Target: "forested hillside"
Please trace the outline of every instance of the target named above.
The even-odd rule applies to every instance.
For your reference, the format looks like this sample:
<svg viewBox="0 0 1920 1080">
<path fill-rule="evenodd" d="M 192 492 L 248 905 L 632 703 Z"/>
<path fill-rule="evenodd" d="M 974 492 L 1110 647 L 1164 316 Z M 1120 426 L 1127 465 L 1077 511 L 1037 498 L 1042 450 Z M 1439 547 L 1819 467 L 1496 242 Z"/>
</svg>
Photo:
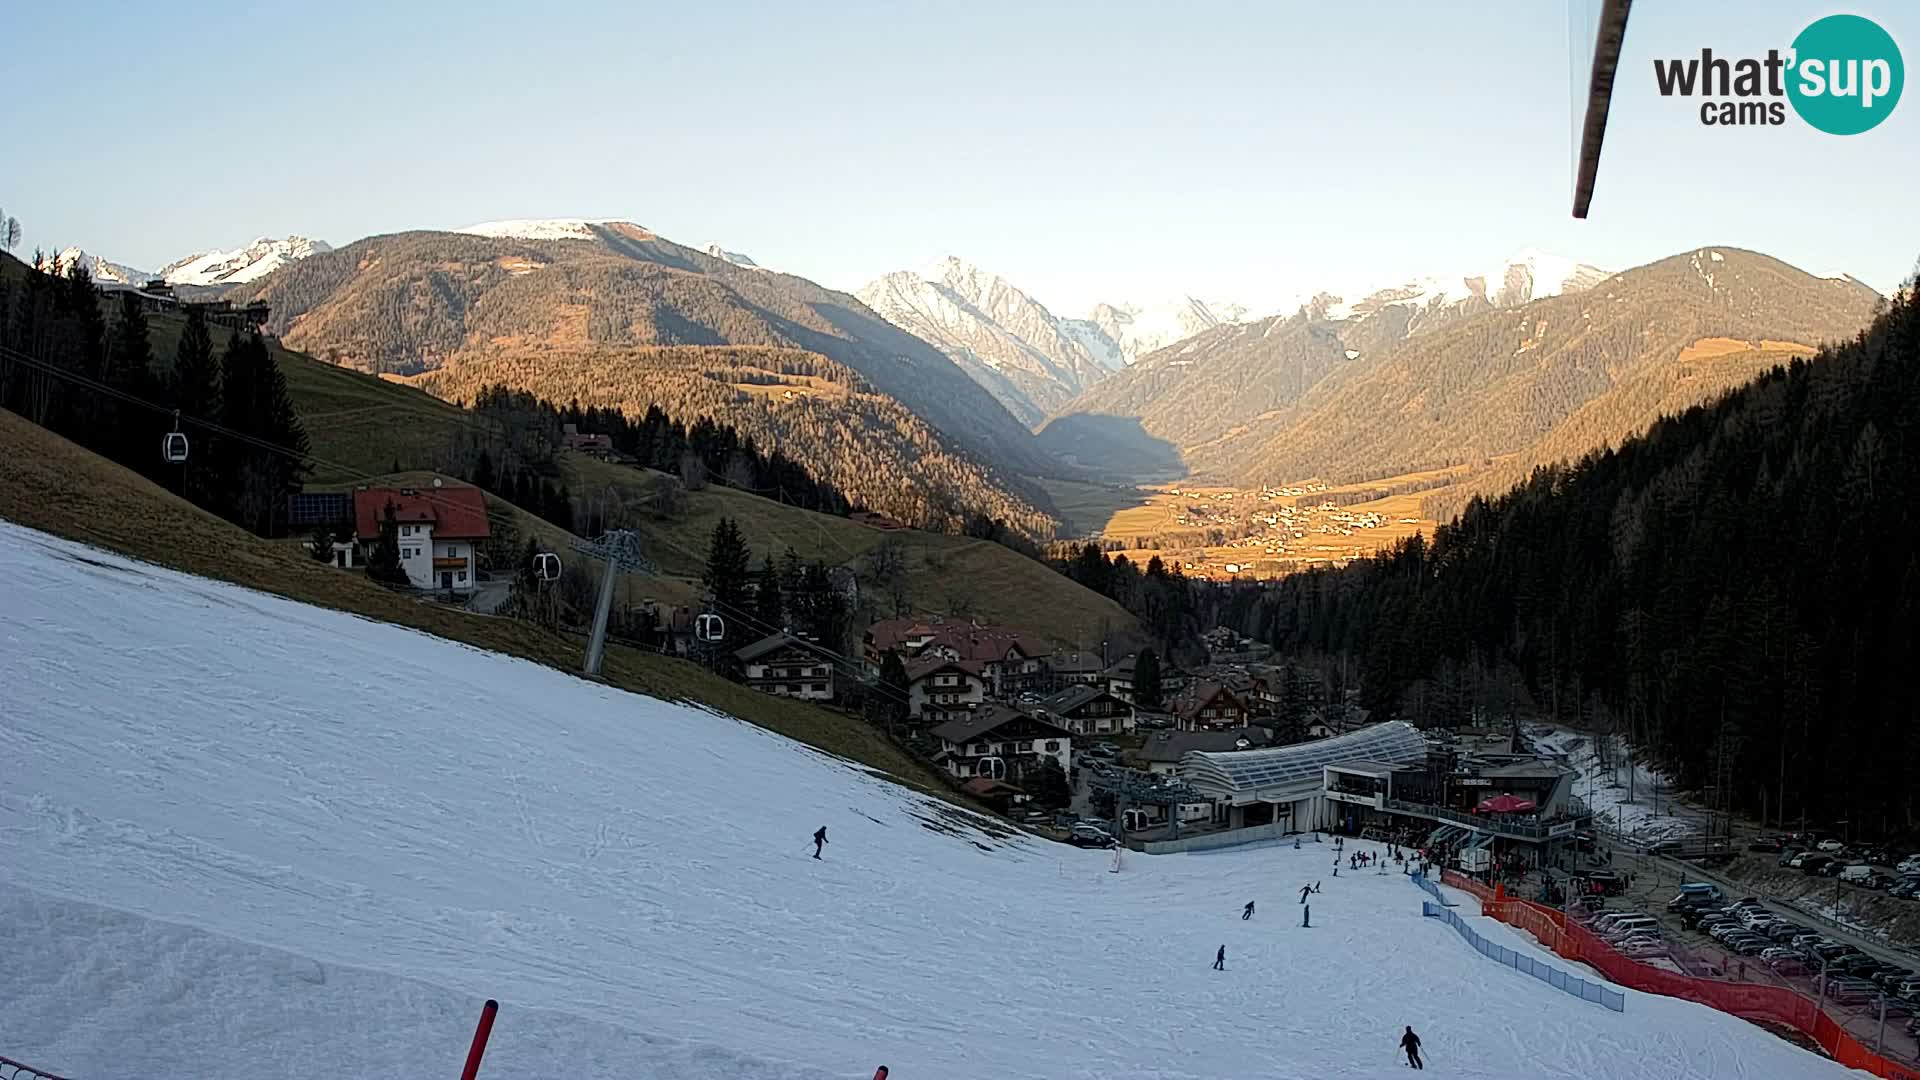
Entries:
<svg viewBox="0 0 1920 1080">
<path fill-rule="evenodd" d="M 1615 726 L 1714 804 L 1782 820 L 1846 818 L 1871 830 L 1912 826 L 1920 805 L 1913 779 L 1920 760 L 1920 560 L 1920 308 L 1910 287 L 1855 340 L 1770 372 L 1710 405 L 1691 408 L 1616 449 L 1536 471 L 1524 485 L 1497 499 L 1472 501 L 1458 521 L 1348 570 L 1299 574 L 1258 595 L 1240 594 L 1224 613 L 1288 652 L 1326 654 L 1356 661 L 1370 708 L 1428 724 L 1464 722 L 1477 706 L 1500 718 L 1513 701 L 1529 697 L 1553 718 Z M 1693 310 L 1655 324 L 1711 332 L 1710 315 Z M 1783 325 L 1812 330 L 1816 310 L 1787 315 Z"/>
<path fill-rule="evenodd" d="M 593 239 L 537 240 L 438 232 L 415 232 L 371 237 L 286 267 L 236 295 L 236 300 L 263 299 L 273 306 L 273 329 L 291 346 L 335 363 L 391 374 L 420 374 L 478 356 L 540 381 L 521 387 L 558 400 L 570 366 L 591 362 L 606 379 L 612 362 L 647 362 L 652 348 L 740 346 L 809 352 L 862 379 L 864 395 L 815 398 L 813 409 L 832 423 L 862 431 L 891 427 L 876 445 L 939 448 L 926 465 L 935 472 L 971 474 L 946 489 L 968 511 L 1003 517 L 1039 537 L 1054 525 L 1045 494 L 1017 477 L 1053 469 L 1024 427 L 941 352 L 879 318 L 855 299 L 792 276 L 750 269 L 671 243 L 634 225 L 592 225 Z M 912 486 L 922 458 L 877 455 L 860 463 L 872 485 Z M 788 451 L 816 473 L 834 472 L 826 460 L 809 460 L 798 446 Z M 965 489 L 1001 492 L 990 507 Z M 858 406 L 844 415 L 832 412 L 842 403 Z M 903 423 L 909 412 L 925 423 Z"/>
<path fill-rule="evenodd" d="M 549 349 L 536 352 L 493 348 L 461 353 L 439 368 L 408 380 L 447 400 L 475 401 L 484 387 L 499 383 L 558 402 L 619 410 L 636 419 L 655 406 L 690 423 L 704 416 L 729 425 L 764 448 L 775 448 L 856 502 L 924 529 L 959 534 L 975 519 L 998 520 L 1023 536 L 1044 537 L 1055 527 L 1051 515 L 1005 489 L 996 474 L 956 448 L 893 398 L 876 392 L 860 374 L 811 352 L 775 348 L 679 346 L 660 348 Z"/>
</svg>

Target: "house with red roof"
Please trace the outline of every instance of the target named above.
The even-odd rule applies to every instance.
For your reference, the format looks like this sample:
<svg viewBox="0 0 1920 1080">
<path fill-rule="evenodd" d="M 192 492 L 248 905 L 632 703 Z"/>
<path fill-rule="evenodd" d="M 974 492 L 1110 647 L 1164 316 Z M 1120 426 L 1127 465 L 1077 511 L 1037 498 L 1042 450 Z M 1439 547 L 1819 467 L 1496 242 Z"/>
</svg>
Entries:
<svg viewBox="0 0 1920 1080">
<path fill-rule="evenodd" d="M 986 695 L 1004 700 L 1051 687 L 1050 659 L 1055 650 L 1043 641 L 1012 628 L 934 617 L 930 618 L 900 618 L 878 621 L 869 627 L 864 640 L 865 659 L 870 669 L 877 672 L 887 651 L 898 651 L 906 662 L 938 660 L 966 663 L 986 681 Z"/>
<path fill-rule="evenodd" d="M 414 588 L 467 593 L 477 588 L 476 544 L 490 537 L 484 494 L 474 487 L 436 486 L 428 488 L 362 487 L 353 492 L 356 554 L 363 563 L 376 542 L 390 507 L 397 526 L 400 562 Z"/>
</svg>

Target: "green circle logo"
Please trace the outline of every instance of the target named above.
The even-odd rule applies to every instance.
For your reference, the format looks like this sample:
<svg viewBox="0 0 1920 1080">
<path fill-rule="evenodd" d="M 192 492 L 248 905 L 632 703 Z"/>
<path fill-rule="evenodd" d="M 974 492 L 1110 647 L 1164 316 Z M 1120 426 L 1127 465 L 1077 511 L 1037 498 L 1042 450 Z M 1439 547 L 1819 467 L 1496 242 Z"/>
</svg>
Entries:
<svg viewBox="0 0 1920 1080">
<path fill-rule="evenodd" d="M 1839 135 L 1859 134 L 1875 127 L 1890 114 L 1900 97 L 1905 77 L 1900 51 L 1890 35 L 1875 22 L 1860 16 L 1847 14 L 1824 17 L 1806 27 L 1793 41 L 1792 73 L 1787 90 L 1793 107 L 1803 120 L 1823 132 Z"/>
</svg>

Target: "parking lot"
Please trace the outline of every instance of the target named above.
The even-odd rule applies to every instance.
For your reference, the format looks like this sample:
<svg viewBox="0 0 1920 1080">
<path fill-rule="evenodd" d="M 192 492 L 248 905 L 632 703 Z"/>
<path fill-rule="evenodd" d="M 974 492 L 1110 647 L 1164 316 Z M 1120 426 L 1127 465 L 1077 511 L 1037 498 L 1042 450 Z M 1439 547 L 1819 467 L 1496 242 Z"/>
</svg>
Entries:
<svg viewBox="0 0 1920 1080">
<path fill-rule="evenodd" d="M 1893 975 L 1882 975 L 1884 986 L 1843 982 L 1853 970 L 1873 971 L 1872 964 L 1912 971 L 1920 980 L 1920 957 L 1840 926 L 1794 906 L 1747 895 L 1738 886 L 1696 866 L 1622 848 L 1588 859 L 1589 868 L 1602 865 L 1629 882 L 1621 893 L 1606 898 L 1604 912 L 1636 912 L 1655 922 L 1652 943 L 1644 935 L 1632 950 L 1641 961 L 1700 978 L 1785 987 L 1823 1003 L 1825 1010 L 1867 1046 L 1883 1045 L 1886 1056 L 1920 1062 L 1920 1044 L 1908 1028 L 1920 1005 L 1920 985 L 1909 985 L 1903 997 Z M 1760 914 L 1762 943 L 1749 938 L 1744 952 L 1724 944 L 1667 906 L 1680 892 L 1681 883 L 1703 883 L 1718 887 L 1719 899 L 1702 905 L 1725 919 L 1733 914 L 1724 910 L 1735 901 L 1748 900 L 1778 921 L 1770 923 Z M 1817 938 L 1802 941 L 1803 947 L 1821 949 L 1826 956 L 1779 957 L 1772 962 L 1762 959 L 1761 948 L 1790 949 L 1791 926 Z M 1822 963 L 1834 981 L 1821 992 Z M 1883 1028 L 1880 1003 L 1888 1004 Z M 1746 928 L 1727 926 L 1722 934 Z"/>
</svg>

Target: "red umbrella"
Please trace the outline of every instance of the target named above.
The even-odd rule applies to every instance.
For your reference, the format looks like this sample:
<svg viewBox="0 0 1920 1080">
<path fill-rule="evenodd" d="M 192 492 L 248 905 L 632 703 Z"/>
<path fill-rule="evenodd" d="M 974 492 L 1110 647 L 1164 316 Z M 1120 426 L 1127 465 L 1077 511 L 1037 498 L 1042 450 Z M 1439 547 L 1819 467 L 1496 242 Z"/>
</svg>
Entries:
<svg viewBox="0 0 1920 1080">
<path fill-rule="evenodd" d="M 1502 794 L 1482 801 L 1478 807 L 1479 811 L 1497 813 L 1517 813 L 1533 811 L 1537 806 L 1533 801 L 1509 794 Z"/>
</svg>

